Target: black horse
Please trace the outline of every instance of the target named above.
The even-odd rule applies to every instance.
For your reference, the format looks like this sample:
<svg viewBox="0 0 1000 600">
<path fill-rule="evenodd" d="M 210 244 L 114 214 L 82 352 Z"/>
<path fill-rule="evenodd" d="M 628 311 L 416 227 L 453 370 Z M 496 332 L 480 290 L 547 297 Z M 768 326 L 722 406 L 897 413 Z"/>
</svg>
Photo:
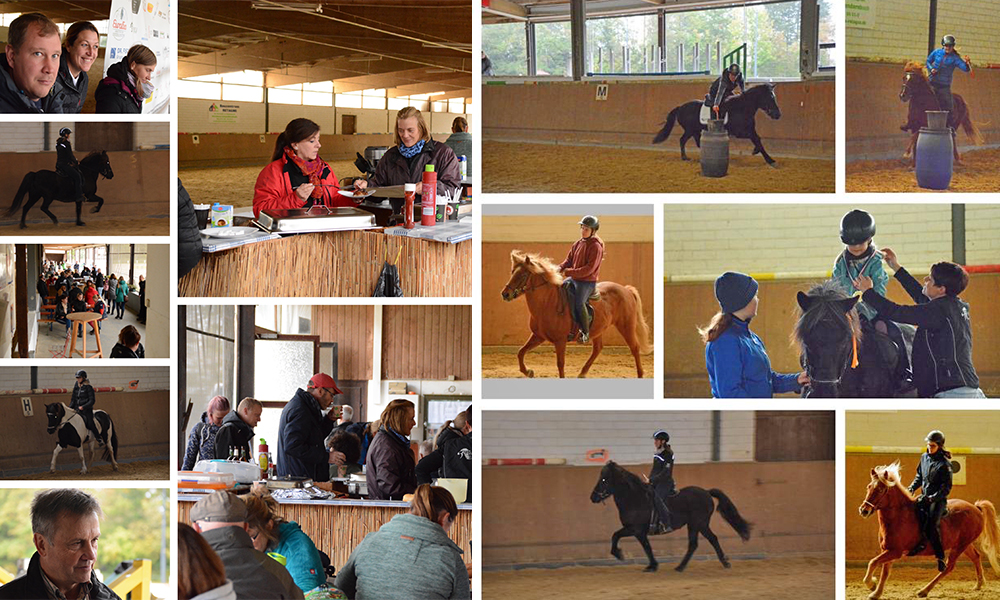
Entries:
<svg viewBox="0 0 1000 600">
<path fill-rule="evenodd" d="M 110 462 L 114 471 L 118 470 L 117 456 L 119 443 L 116 429 L 109 415 L 104 410 L 93 410 L 93 417 L 95 424 L 103 439 L 96 439 L 91 431 L 87 429 L 83 417 L 75 410 L 62 403 L 45 404 L 48 422 L 47 429 L 48 434 L 57 433 L 57 444 L 54 449 L 50 466 L 50 472 L 55 472 L 56 458 L 63 449 L 69 447 L 77 448 L 82 465 L 81 474 L 87 474 L 87 464 L 84 458 L 83 445 L 89 442 L 91 466 L 93 466 L 96 445 L 101 445 L 104 449 L 102 458 Z"/>
<path fill-rule="evenodd" d="M 866 321 L 862 322 L 855 309 L 859 297 L 849 297 L 837 282 L 831 280 L 814 286 L 808 293 L 798 292 L 797 301 L 800 308 L 800 315 L 793 332 L 793 340 L 800 346 L 800 361 L 812 381 L 803 392 L 803 397 L 828 398 L 846 397 L 859 398 L 893 398 L 896 391 L 896 367 L 902 352 L 907 352 L 907 347 L 900 348 L 885 334 L 878 331 Z M 908 329 L 903 329 L 905 339 Z"/>
<path fill-rule="evenodd" d="M 775 166 L 775 161 L 765 150 L 755 127 L 755 115 L 758 110 L 762 110 L 772 119 L 780 119 L 781 112 L 777 102 L 773 84 L 768 83 L 762 85 L 754 86 L 741 95 L 728 98 L 724 103 L 728 116 L 727 130 L 730 136 L 750 140 L 754 145 L 753 154 L 761 154 L 768 165 Z M 680 139 L 681 159 L 688 160 L 685 149 L 686 140 L 693 138 L 700 149 L 701 132 L 708 128 L 700 123 L 700 113 L 703 101 L 695 100 L 674 108 L 669 114 L 663 127 L 653 140 L 654 145 L 668 139 L 676 120 L 685 131 Z"/>
<path fill-rule="evenodd" d="M 41 210 L 51 218 L 53 224 L 58 224 L 57 217 L 48 209 L 53 201 L 75 202 L 72 182 L 54 171 L 42 170 L 27 173 L 23 178 L 10 209 L 6 213 L 7 217 L 13 216 L 20 206 L 25 195 L 29 198 L 23 208 L 20 224 L 22 229 L 27 227 L 25 221 L 28 210 L 40 199 L 42 199 Z M 106 151 L 95 152 L 89 154 L 78 163 L 83 179 L 83 192 L 87 202 L 98 202 L 97 206 L 91 209 L 91 213 L 98 213 L 105 200 L 96 194 L 98 177 L 102 176 L 107 179 L 112 179 L 114 174 Z M 76 203 L 76 225 L 81 226 L 85 224 L 81 218 L 83 200 Z"/>
<path fill-rule="evenodd" d="M 610 460 L 602 469 L 600 478 L 591 494 L 591 502 L 598 503 L 613 495 L 623 527 L 612 535 L 611 554 L 621 561 L 622 556 L 617 544 L 622 537 L 635 536 L 648 556 L 649 564 L 644 570 L 648 572 L 657 571 L 658 565 L 648 540 L 654 516 L 652 487 L 641 481 L 639 477 Z M 698 534 L 704 536 L 714 548 L 721 563 L 726 569 L 730 564 L 715 535 L 710 528 L 710 521 L 715 508 L 714 497 L 718 502 L 718 511 L 744 541 L 749 540 L 752 524 L 744 520 L 731 500 L 719 489 L 706 490 L 700 487 L 691 486 L 681 489 L 669 502 L 673 529 L 679 529 L 686 525 L 688 529 L 688 547 L 685 556 L 675 569 L 679 572 L 684 570 L 698 545 Z"/>
</svg>

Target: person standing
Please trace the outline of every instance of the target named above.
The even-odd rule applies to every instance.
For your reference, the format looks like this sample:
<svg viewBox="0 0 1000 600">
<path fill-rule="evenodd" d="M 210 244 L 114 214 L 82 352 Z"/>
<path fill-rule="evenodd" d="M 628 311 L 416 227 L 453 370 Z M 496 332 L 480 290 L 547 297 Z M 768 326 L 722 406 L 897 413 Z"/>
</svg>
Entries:
<svg viewBox="0 0 1000 600">
<path fill-rule="evenodd" d="M 254 438 L 254 429 L 260 421 L 263 407 L 260 401 L 253 398 L 247 397 L 240 402 L 236 410 L 229 412 L 224 418 L 221 426 L 216 435 L 215 454 L 216 459 L 228 459 L 230 449 L 234 447 L 245 453 L 249 457 L 253 456 L 251 445 Z"/>
<path fill-rule="evenodd" d="M 140 306 L 137 318 L 140 324 L 145 324 L 146 320 L 147 308 L 145 304 L 145 293 L 146 283 L 144 275 L 140 275 L 138 287 L 139 291 L 139 300 Z"/>
<path fill-rule="evenodd" d="M 921 494 L 917 501 L 918 509 L 923 517 L 923 533 L 924 537 L 910 553 L 911 556 L 918 554 L 924 549 L 929 540 L 936 558 L 938 571 L 942 571 L 946 568 L 940 533 L 940 520 L 947 511 L 947 501 L 952 485 L 951 453 L 944 449 L 945 439 L 944 434 L 938 430 L 933 430 L 926 437 L 927 450 L 921 457 L 914 480 L 908 488 L 911 494 L 921 488 Z"/>
<path fill-rule="evenodd" d="M 345 456 L 339 452 L 326 450 L 323 442 L 332 431 L 340 411 L 330 410 L 325 416 L 323 412 L 330 408 L 337 396 L 343 394 L 333 378 L 323 373 L 316 373 L 309 381 L 306 390 L 299 388 L 283 409 L 279 420 L 278 431 L 276 472 L 278 476 L 306 477 L 321 482 L 329 481 L 329 464 L 342 465 Z"/>
<path fill-rule="evenodd" d="M 122 275 L 118 281 L 116 289 L 116 306 L 117 312 L 116 319 L 122 319 L 123 317 L 124 311 L 129 290 L 129 286 Z"/>
<path fill-rule="evenodd" d="M 954 103 L 951 88 L 955 68 L 965 72 L 971 72 L 970 60 L 968 56 L 960 57 L 955 48 L 956 40 L 953 35 L 944 35 L 941 42 L 942 47 L 934 50 L 929 55 L 926 62 L 926 66 L 930 74 L 929 81 L 936 97 L 941 111 L 948 111 L 948 126 L 954 129 L 956 124 L 953 119 L 954 111 Z"/>
<path fill-rule="evenodd" d="M 398 399 L 389 403 L 383 411 L 380 417 L 381 424 L 369 447 L 366 466 L 366 477 L 368 493 L 371 499 L 388 500 L 399 500 L 416 489 L 415 458 L 410 446 L 410 435 L 415 424 L 415 405 L 408 400 Z"/>
</svg>

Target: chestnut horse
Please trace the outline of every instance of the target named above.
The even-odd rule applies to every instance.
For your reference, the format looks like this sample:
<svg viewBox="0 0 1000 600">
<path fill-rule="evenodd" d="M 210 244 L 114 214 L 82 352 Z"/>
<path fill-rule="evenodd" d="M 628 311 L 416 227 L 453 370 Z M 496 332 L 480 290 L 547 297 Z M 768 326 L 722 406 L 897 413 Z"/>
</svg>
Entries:
<svg viewBox="0 0 1000 600">
<path fill-rule="evenodd" d="M 546 341 L 555 345 L 559 378 L 565 377 L 564 369 L 567 338 L 573 326 L 571 313 L 561 289 L 564 279 L 557 264 L 548 258 L 513 250 L 511 254 L 512 274 L 502 291 L 503 300 L 510 302 L 524 294 L 529 308 L 531 336 L 518 352 L 519 370 L 529 378 L 534 376 L 533 370 L 527 369 L 524 362 L 524 355 Z M 603 348 L 603 335 L 612 325 L 621 333 L 634 358 L 638 379 L 644 374 L 639 354 L 647 354 L 652 351 L 649 342 L 649 329 L 642 311 L 642 303 L 637 289 L 630 285 L 623 286 L 612 282 L 599 282 L 597 288 L 601 299 L 592 302 L 594 313 L 590 331 L 592 352 L 578 376 L 584 378 Z"/>
<path fill-rule="evenodd" d="M 877 600 L 883 592 L 892 562 L 904 556 L 920 542 L 921 535 L 915 499 L 900 482 L 900 462 L 890 464 L 873 468 L 865 499 L 859 508 L 861 516 L 866 518 L 874 512 L 878 512 L 880 553 L 870 561 L 863 580 L 866 586 L 873 591 L 869 596 L 870 600 Z M 998 552 L 1000 545 L 1000 527 L 994 505 L 988 500 L 978 500 L 974 506 L 965 500 L 951 499 L 947 503 L 947 512 L 940 522 L 940 537 L 947 556 L 946 568 L 917 593 L 919 597 L 926 597 L 936 584 L 953 570 L 960 556 L 964 553 L 970 558 L 976 568 L 977 582 L 974 590 L 982 589 L 984 577 L 980 551 L 987 556 L 995 572 L 999 573 Z M 874 574 L 876 568 L 881 565 L 881 575 L 876 585 Z M 929 544 L 920 554 L 933 556 L 933 551 Z M 980 550 L 974 546 L 978 542 Z"/>
<path fill-rule="evenodd" d="M 907 121 L 900 129 L 911 133 L 911 138 L 903 158 L 910 160 L 911 166 L 915 165 L 915 148 L 920 128 L 927 126 L 926 110 L 940 110 L 938 101 L 928 80 L 925 68 L 921 63 L 910 61 L 904 67 L 903 85 L 899 95 L 900 100 L 909 104 Z M 953 112 L 948 121 L 961 127 L 969 138 L 977 145 L 985 144 L 982 135 L 976 124 L 972 121 L 967 105 L 961 95 L 953 94 Z M 960 156 L 957 148 L 957 144 L 953 144 L 955 162 L 960 162 Z"/>
</svg>

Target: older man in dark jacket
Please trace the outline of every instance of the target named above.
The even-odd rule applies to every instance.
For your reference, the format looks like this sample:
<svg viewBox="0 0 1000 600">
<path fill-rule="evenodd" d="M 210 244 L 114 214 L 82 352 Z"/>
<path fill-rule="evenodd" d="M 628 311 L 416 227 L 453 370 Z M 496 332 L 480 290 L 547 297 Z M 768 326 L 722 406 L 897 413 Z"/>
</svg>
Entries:
<svg viewBox="0 0 1000 600">
<path fill-rule="evenodd" d="M 5 56 L 0 56 L 0 113 L 62 113 L 65 93 L 57 77 L 60 65 L 61 46 L 58 28 L 50 19 L 39 13 L 26 13 L 13 20 L 9 27 Z"/>
<path fill-rule="evenodd" d="M 323 411 L 332 405 L 337 395 L 342 394 L 333 377 L 319 372 L 311 378 L 306 390 L 299 389 L 283 409 L 279 420 L 276 469 L 279 476 L 293 476 L 310 478 L 315 481 L 324 482 L 329 480 L 329 464 L 343 464 L 344 456 L 341 452 L 329 451 L 324 447 L 324 440 L 332 432 L 340 411 L 330 411 L 324 418 Z"/>
</svg>

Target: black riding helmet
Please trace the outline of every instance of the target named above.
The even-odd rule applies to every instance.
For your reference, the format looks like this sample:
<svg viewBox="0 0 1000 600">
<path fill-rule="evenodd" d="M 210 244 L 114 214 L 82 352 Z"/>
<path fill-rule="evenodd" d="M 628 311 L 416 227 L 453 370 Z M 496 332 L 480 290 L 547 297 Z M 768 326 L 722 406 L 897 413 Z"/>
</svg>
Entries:
<svg viewBox="0 0 1000 600">
<path fill-rule="evenodd" d="M 64 136 L 71 134 L 72 132 L 69 128 L 65 127 L 64 127 L 60 129 L 59 134 L 61 137 Z"/>
<path fill-rule="evenodd" d="M 87 379 L 87 374 L 85 370 L 79 370 L 78 372 L 77 370 L 75 377 Z"/>
<path fill-rule="evenodd" d="M 876 232 L 876 228 L 874 218 L 866 211 L 856 209 L 849 212 L 843 216 L 840 227 L 840 236 L 843 243 L 849 245 L 858 245 L 873 237 Z"/>
<path fill-rule="evenodd" d="M 738 63 L 733 63 L 727 67 L 726 72 L 737 76 L 740 75 L 741 71 L 740 67 Z"/>
<path fill-rule="evenodd" d="M 939 430 L 934 430 L 927 434 L 925 441 L 928 442 L 932 442 L 938 445 L 939 447 L 943 447 L 945 443 L 945 438 L 943 433 Z"/>
<path fill-rule="evenodd" d="M 600 226 L 599 220 L 596 216 L 590 215 L 586 215 L 580 220 L 578 224 L 587 227 L 591 229 L 595 232 L 597 232 Z"/>
<path fill-rule="evenodd" d="M 946 35 L 942 37 L 941 46 L 956 46 L 956 40 L 953 35 Z"/>
<path fill-rule="evenodd" d="M 659 430 L 653 435 L 653 439 L 657 439 L 662 440 L 669 443 L 670 438 L 669 434 L 664 430 Z"/>
</svg>

